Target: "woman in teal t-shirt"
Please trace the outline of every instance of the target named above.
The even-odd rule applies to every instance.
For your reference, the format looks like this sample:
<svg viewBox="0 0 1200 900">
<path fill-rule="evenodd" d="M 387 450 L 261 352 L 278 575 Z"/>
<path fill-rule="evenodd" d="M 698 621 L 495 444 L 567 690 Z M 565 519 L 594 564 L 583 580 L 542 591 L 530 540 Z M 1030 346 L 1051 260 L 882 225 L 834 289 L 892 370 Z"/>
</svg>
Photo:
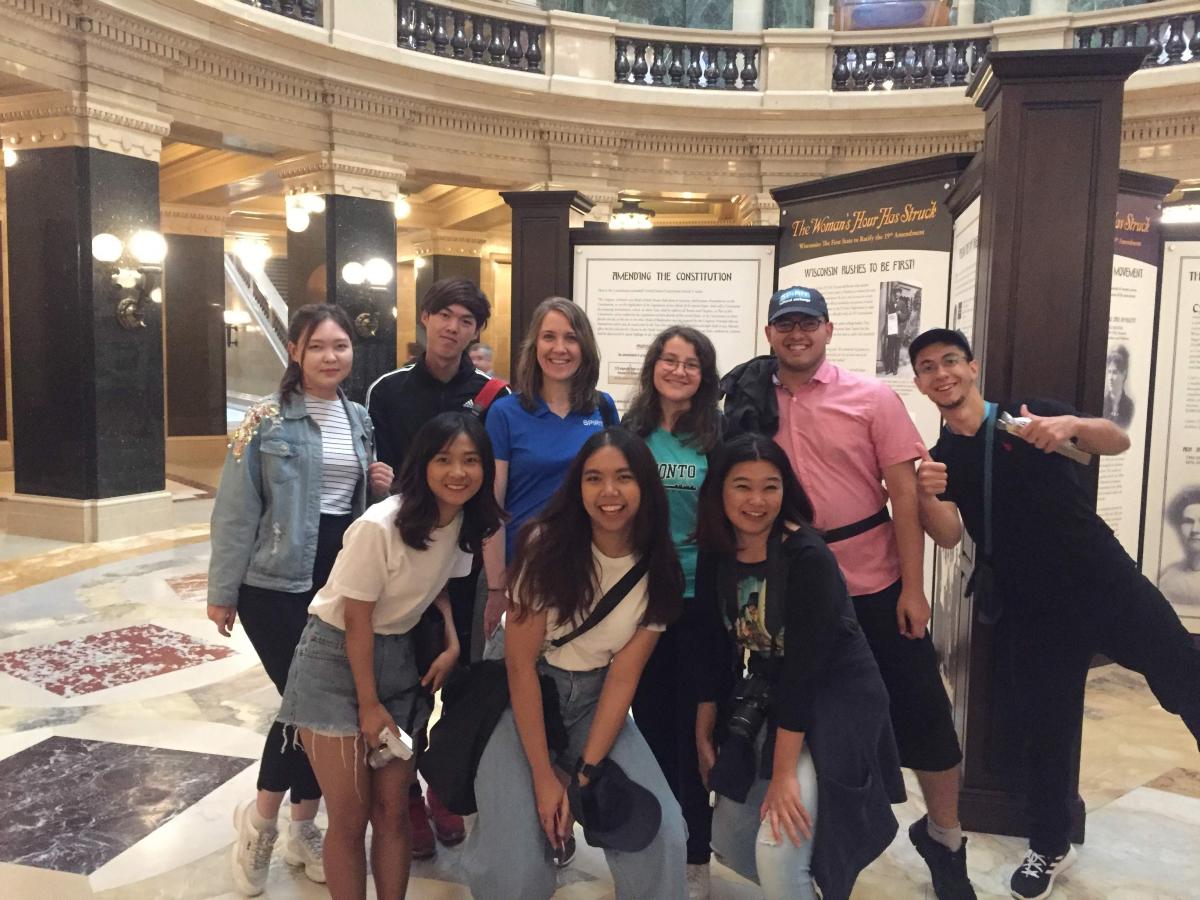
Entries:
<svg viewBox="0 0 1200 900">
<path fill-rule="evenodd" d="M 687 673 L 687 636 L 695 622 L 693 605 L 697 548 L 690 538 L 695 528 L 699 488 L 707 473 L 708 455 L 720 441 L 722 420 L 717 407 L 718 381 L 715 350 L 707 336 L 688 326 L 672 326 L 658 335 L 647 350 L 637 389 L 622 424 L 644 438 L 656 461 L 668 497 L 671 530 L 686 580 L 683 617 L 661 637 L 639 682 L 633 705 L 634 717 L 682 807 L 689 832 L 687 859 L 690 896 L 707 896 L 711 812 L 707 792 L 700 780 L 695 738 L 695 701 Z"/>
</svg>

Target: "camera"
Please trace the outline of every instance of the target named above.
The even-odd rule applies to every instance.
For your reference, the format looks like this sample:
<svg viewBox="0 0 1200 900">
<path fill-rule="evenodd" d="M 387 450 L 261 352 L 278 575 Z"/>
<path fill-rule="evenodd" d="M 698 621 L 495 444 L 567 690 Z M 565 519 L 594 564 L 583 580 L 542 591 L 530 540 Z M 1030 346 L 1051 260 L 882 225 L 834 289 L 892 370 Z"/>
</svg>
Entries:
<svg viewBox="0 0 1200 900">
<path fill-rule="evenodd" d="M 755 740 L 765 720 L 771 699 L 771 689 L 769 681 L 760 675 L 749 675 L 741 679 L 733 693 L 728 724 L 729 731 L 751 743 Z"/>
<path fill-rule="evenodd" d="M 380 745 L 369 754 L 367 762 L 372 769 L 379 769 L 395 758 L 404 760 L 411 759 L 413 755 L 412 739 L 403 730 L 399 730 L 399 738 L 389 729 L 385 728 L 380 734 Z"/>
</svg>

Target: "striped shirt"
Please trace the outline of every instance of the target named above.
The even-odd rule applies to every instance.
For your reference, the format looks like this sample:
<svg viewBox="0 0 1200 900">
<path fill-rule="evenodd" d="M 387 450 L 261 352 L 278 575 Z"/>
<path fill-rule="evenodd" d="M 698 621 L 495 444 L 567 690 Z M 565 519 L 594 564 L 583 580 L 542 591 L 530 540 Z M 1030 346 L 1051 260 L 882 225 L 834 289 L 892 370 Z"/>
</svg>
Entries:
<svg viewBox="0 0 1200 900">
<path fill-rule="evenodd" d="M 352 512 L 352 501 L 361 473 L 361 467 L 354 448 L 350 425 L 345 409 L 340 399 L 326 400 L 305 394 L 306 411 L 318 424 L 322 437 L 322 458 L 323 462 L 320 493 L 320 510 L 321 514 L 342 515 Z"/>
</svg>

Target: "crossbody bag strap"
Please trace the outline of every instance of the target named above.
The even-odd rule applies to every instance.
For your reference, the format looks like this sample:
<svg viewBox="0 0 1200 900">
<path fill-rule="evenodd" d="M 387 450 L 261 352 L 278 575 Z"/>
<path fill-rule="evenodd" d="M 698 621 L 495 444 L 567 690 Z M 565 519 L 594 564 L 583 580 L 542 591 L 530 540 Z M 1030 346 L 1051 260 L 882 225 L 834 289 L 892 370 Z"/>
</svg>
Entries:
<svg viewBox="0 0 1200 900">
<path fill-rule="evenodd" d="M 998 408 L 997 404 L 986 402 L 985 407 L 985 421 L 984 428 L 985 434 L 983 486 L 983 522 L 984 544 L 983 549 L 984 559 L 990 561 L 993 547 L 992 536 L 993 461 L 994 455 L 994 435 Z"/>
<path fill-rule="evenodd" d="M 625 574 L 601 599 L 579 626 L 566 635 L 549 641 L 553 647 L 558 648 L 588 632 L 609 615 L 648 571 L 649 561 L 647 556 L 643 556 Z"/>
</svg>

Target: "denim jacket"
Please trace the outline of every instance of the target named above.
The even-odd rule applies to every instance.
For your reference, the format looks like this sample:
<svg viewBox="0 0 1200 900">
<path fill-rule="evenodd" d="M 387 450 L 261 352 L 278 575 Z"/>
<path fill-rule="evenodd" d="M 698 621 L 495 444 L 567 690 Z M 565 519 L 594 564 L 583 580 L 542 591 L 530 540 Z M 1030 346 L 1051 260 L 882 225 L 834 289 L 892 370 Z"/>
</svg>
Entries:
<svg viewBox="0 0 1200 900">
<path fill-rule="evenodd" d="M 242 424 L 234 431 L 211 517 L 211 555 L 208 584 L 208 604 L 236 607 L 241 584 L 292 593 L 310 590 L 316 552 L 320 513 L 320 494 L 322 470 L 322 440 L 319 425 L 308 416 L 303 395 L 291 394 L 282 400 L 277 392 L 252 406 Z M 359 517 L 367 506 L 369 486 L 367 468 L 375 451 L 372 424 L 364 406 L 348 400 L 339 390 L 348 418 L 362 474 L 352 501 L 352 516 Z"/>
</svg>

